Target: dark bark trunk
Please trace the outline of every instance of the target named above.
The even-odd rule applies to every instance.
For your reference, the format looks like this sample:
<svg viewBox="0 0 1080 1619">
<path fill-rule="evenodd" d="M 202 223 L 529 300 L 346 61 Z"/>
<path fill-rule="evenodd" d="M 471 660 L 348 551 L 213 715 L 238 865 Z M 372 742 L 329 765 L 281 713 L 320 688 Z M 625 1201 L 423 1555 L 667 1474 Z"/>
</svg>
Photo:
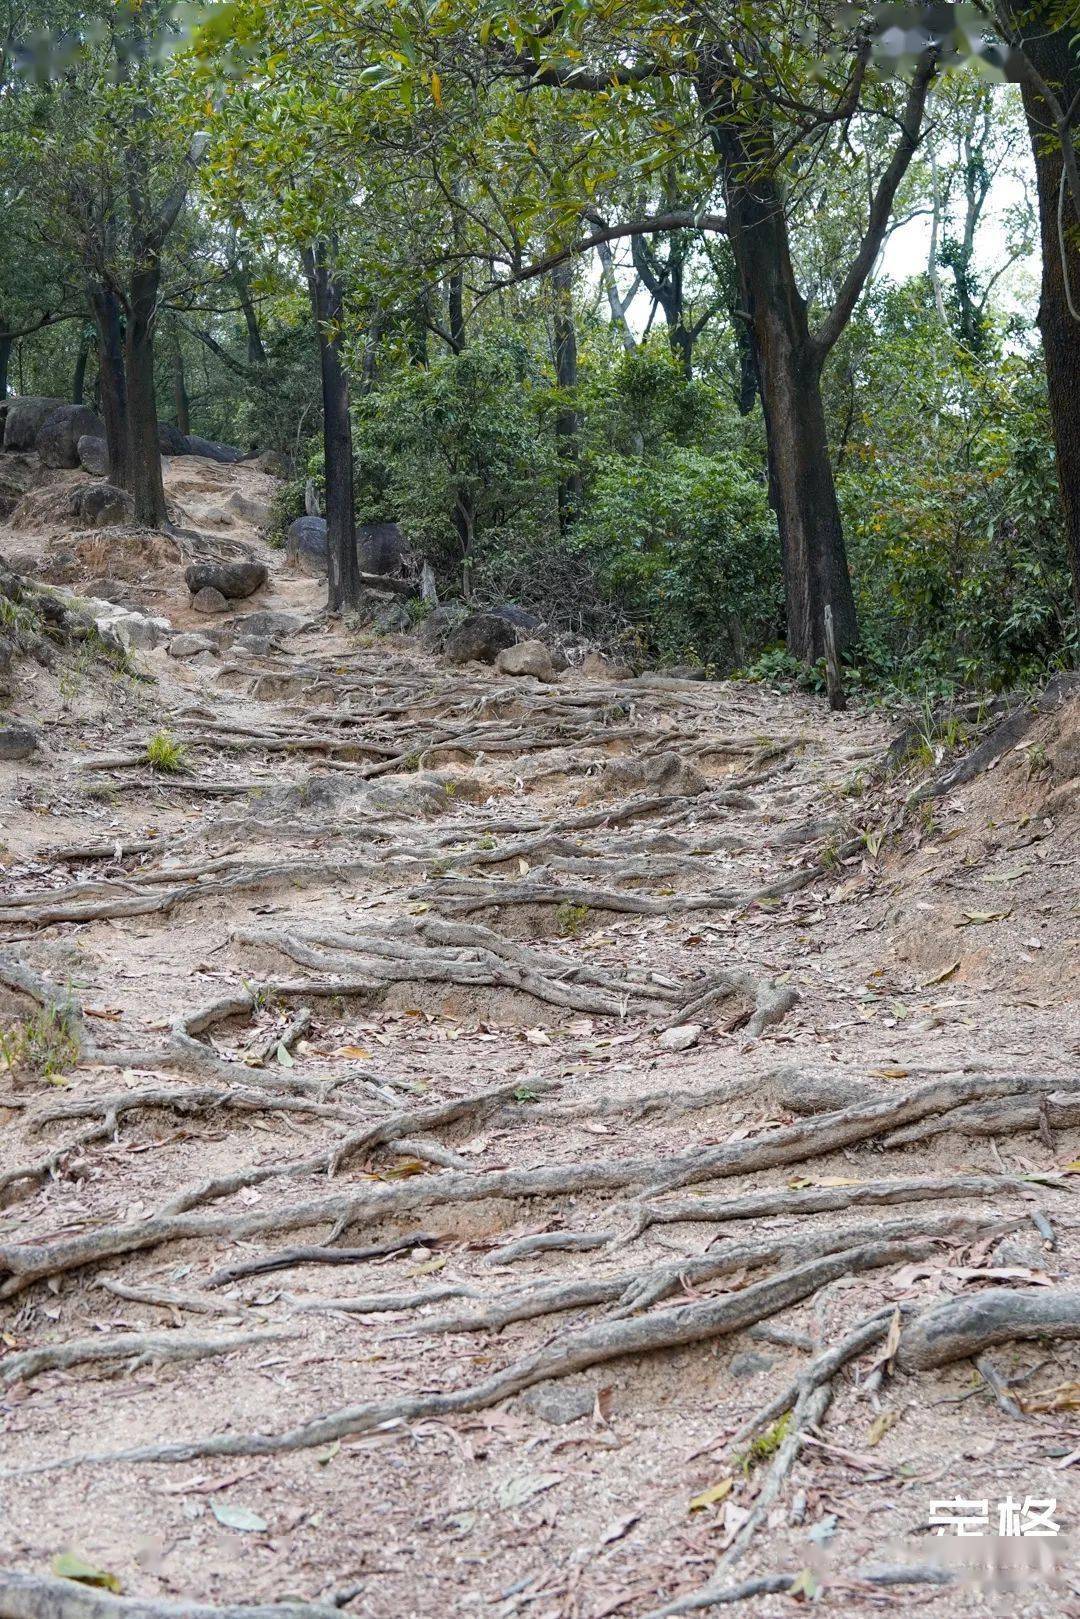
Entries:
<svg viewBox="0 0 1080 1619">
<path fill-rule="evenodd" d="M 73 404 L 79 405 L 84 404 L 86 375 L 91 345 L 90 333 L 84 331 L 81 336 L 72 379 L 71 398 Z"/>
<path fill-rule="evenodd" d="M 127 391 L 124 361 L 124 345 L 119 297 L 111 286 L 95 285 L 91 290 L 91 304 L 98 336 L 98 358 L 101 413 L 105 424 L 109 461 L 109 482 L 121 488 L 128 488 L 128 464 Z"/>
<path fill-rule="evenodd" d="M 725 95 L 721 69 L 715 68 L 698 83 L 723 169 L 730 239 L 738 274 L 741 303 L 747 317 L 766 428 L 771 502 L 777 518 L 783 558 L 788 652 L 806 662 L 814 662 L 824 654 L 824 607 L 831 604 L 836 644 L 841 653 L 857 641 L 857 619 L 830 459 L 820 381 L 821 359 L 808 327 L 807 309 L 796 282 L 782 197 L 773 169 L 766 114 L 758 125 L 747 126 L 743 104 Z"/>
<path fill-rule="evenodd" d="M 175 424 L 181 433 L 190 434 L 190 402 L 187 387 L 185 366 L 179 328 L 175 321 L 172 324 L 169 360 L 170 366 L 170 378 Z"/>
<path fill-rule="evenodd" d="M 0 337 L 0 402 L 8 397 L 8 379 L 10 360 L 13 344 L 13 339 L 7 335 Z"/>
<path fill-rule="evenodd" d="M 1080 609 L 1080 321 L 1070 310 L 1070 303 L 1080 313 L 1080 230 L 1069 187 L 1064 185 L 1062 149 L 1053 118 L 1036 89 L 1024 83 L 1023 98 L 1034 157 L 1038 190 L 1042 256 L 1041 296 L 1038 323 L 1042 337 L 1058 475 L 1074 604 Z M 1080 93 L 1080 61 L 1070 46 L 1069 30 L 1032 27 L 1031 37 L 1024 39 L 1024 52 L 1064 106 L 1071 106 Z"/>
<path fill-rule="evenodd" d="M 556 378 L 560 399 L 555 422 L 558 461 L 559 465 L 558 504 L 560 527 L 565 530 L 579 514 L 582 500 L 582 479 L 579 462 L 579 415 L 574 398 L 578 379 L 577 348 L 572 299 L 573 270 L 569 261 L 563 261 L 551 271 L 554 296 L 554 339 Z"/>
<path fill-rule="evenodd" d="M 463 300 L 464 288 L 463 274 L 456 272 L 449 278 L 448 302 L 449 333 L 453 350 L 457 354 L 463 353 L 466 346 L 466 331 Z"/>
<path fill-rule="evenodd" d="M 320 243 L 305 252 L 305 263 L 318 332 L 324 416 L 324 449 L 328 560 L 328 608 L 332 613 L 359 604 L 361 587 L 355 529 L 353 479 L 353 457 L 348 382 L 340 354 L 340 333 L 343 311 L 341 284 L 330 263 L 330 250 L 326 243 Z"/>
<path fill-rule="evenodd" d="M 256 311 L 251 296 L 247 277 L 239 270 L 235 276 L 234 280 L 244 317 L 247 335 L 247 361 L 249 366 L 259 369 L 267 369 L 267 358 Z"/>
<path fill-rule="evenodd" d="M 161 265 L 155 255 L 149 255 L 132 273 L 124 354 L 127 391 L 128 454 L 128 488 L 133 496 L 136 522 L 149 527 L 163 527 L 168 523 L 162 475 L 154 368 L 154 344 Z"/>
</svg>

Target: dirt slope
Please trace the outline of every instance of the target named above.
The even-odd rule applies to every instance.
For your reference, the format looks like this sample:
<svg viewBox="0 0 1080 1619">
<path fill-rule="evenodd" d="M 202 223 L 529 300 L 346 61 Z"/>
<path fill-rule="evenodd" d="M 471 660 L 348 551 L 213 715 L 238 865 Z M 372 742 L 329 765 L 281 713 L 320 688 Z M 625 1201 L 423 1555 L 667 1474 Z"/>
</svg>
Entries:
<svg viewBox="0 0 1080 1619">
<path fill-rule="evenodd" d="M 1002 1601 L 1016 1615 L 1080 1614 L 1076 1569 L 1060 1540 L 935 1537 L 935 1502 L 1051 1499 L 1064 1532 L 1077 1534 L 1080 1345 L 1016 1343 L 930 1370 L 890 1334 L 926 1307 L 994 1286 L 1025 1296 L 1076 1287 L 1077 982 L 1077 704 L 1041 719 L 1023 750 L 927 810 L 899 811 L 912 782 L 876 774 L 891 734 L 884 722 L 746 685 L 564 677 L 552 684 L 442 667 L 413 641 L 352 633 L 318 619 L 320 588 L 262 546 L 255 524 L 270 483 L 252 468 L 171 463 L 170 494 L 206 542 L 238 541 L 272 564 L 271 586 L 211 627 L 212 651 L 134 653 L 135 679 L 74 655 L 22 670 L 11 710 L 43 728 L 39 755 L 0 767 L 0 1020 L 8 1029 L 0 1131 L 0 1563 L 37 1574 L 71 1548 L 143 1596 L 239 1602 L 302 1596 L 377 1619 L 492 1613 L 503 1619 L 642 1619 L 697 1591 L 783 1573 L 739 1611 L 783 1615 L 816 1589 L 823 1611 L 985 1614 L 997 1600 L 979 1585 L 926 1583 L 959 1547 L 981 1570 L 1031 1553 L 1045 1569 Z M 0 529 L 0 552 L 79 586 L 119 576 L 127 599 L 192 631 L 179 553 L 122 535 L 90 557 L 49 525 Z M 846 1334 L 877 1314 L 834 1378 L 803 1387 L 794 1426 L 740 1430 Z M 144 747 L 164 727 L 183 747 L 184 774 L 154 772 Z M 244 637 L 244 618 L 292 612 L 293 625 Z M 338 1248 L 338 1264 L 285 1254 L 299 1245 Z M 877 1565 L 900 1565 L 914 1584 L 875 1584 Z M 75 1364 L 19 1356 L 67 1344 Z"/>
</svg>

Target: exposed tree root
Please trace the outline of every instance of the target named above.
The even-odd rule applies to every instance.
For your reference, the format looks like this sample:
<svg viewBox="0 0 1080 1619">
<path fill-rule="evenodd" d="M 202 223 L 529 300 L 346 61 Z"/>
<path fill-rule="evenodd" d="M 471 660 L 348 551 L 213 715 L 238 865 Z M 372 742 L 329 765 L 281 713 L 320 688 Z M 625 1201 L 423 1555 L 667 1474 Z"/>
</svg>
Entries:
<svg viewBox="0 0 1080 1619">
<path fill-rule="evenodd" d="M 908 1323 L 900 1338 L 897 1361 L 905 1370 L 918 1371 L 939 1367 L 961 1359 L 972 1358 L 995 1345 L 1019 1339 L 1080 1339 L 1080 1292 L 1054 1288 L 1019 1290 L 995 1288 L 951 1299 L 930 1308 Z"/>
<path fill-rule="evenodd" d="M 500 1330 L 511 1323 L 583 1307 L 612 1303 L 617 1305 L 616 1317 L 642 1312 L 684 1287 L 696 1287 L 719 1278 L 782 1263 L 791 1264 L 850 1247 L 897 1240 L 905 1236 L 939 1240 L 969 1240 L 988 1231 L 987 1222 L 961 1217 L 929 1217 L 920 1221 L 909 1219 L 819 1230 L 802 1236 L 784 1232 L 755 1243 L 735 1244 L 697 1256 L 688 1256 L 629 1273 L 548 1285 L 538 1284 L 501 1296 L 481 1311 L 419 1322 L 410 1332 L 427 1334 Z"/>
<path fill-rule="evenodd" d="M 724 1587 L 710 1584 L 650 1611 L 643 1619 L 668 1619 L 672 1616 L 736 1603 L 763 1595 L 791 1593 L 800 1595 L 799 1582 L 804 1571 L 792 1570 L 788 1572 L 755 1577 L 737 1585 Z M 859 1569 L 836 1582 L 846 1587 L 856 1583 L 878 1588 L 911 1585 L 945 1586 L 952 1584 L 955 1578 L 951 1571 L 931 1565 L 889 1566 L 873 1566 Z M 826 1591 L 832 1582 L 827 1576 L 821 1583 Z"/>
<path fill-rule="evenodd" d="M 729 1295 L 624 1320 L 608 1321 L 579 1330 L 519 1360 L 480 1383 L 450 1393 L 379 1398 L 318 1417 L 279 1434 L 226 1434 L 117 1451 L 92 1453 L 35 1464 L 3 1475 L 12 1478 L 92 1463 L 189 1461 L 202 1457 L 281 1454 L 333 1442 L 387 1424 L 482 1410 L 541 1381 L 566 1376 L 625 1355 L 641 1355 L 727 1336 L 803 1300 L 840 1277 L 926 1257 L 933 1249 L 932 1239 L 870 1244 L 814 1259 Z"/>
<path fill-rule="evenodd" d="M 298 1267 L 309 1264 L 348 1265 L 366 1262 L 418 1247 L 432 1247 L 439 1239 L 432 1234 L 420 1231 L 360 1249 L 329 1247 L 299 1247 L 281 1250 L 246 1262 L 242 1262 L 215 1272 L 205 1283 L 210 1288 L 224 1287 L 244 1278 Z"/>
<path fill-rule="evenodd" d="M 442 1204 L 468 1203 L 496 1197 L 523 1198 L 645 1186 L 648 1195 L 693 1183 L 797 1163 L 876 1137 L 898 1126 L 964 1104 L 983 1095 L 1015 1094 L 1020 1081 L 1014 1076 L 985 1076 L 937 1082 L 917 1090 L 764 1132 L 759 1137 L 661 1159 L 598 1161 L 528 1170 L 496 1170 L 475 1174 L 453 1171 L 392 1186 L 360 1189 L 277 1208 L 236 1213 L 160 1213 L 148 1218 L 49 1241 L 0 1244 L 0 1297 L 9 1297 L 37 1279 L 184 1238 L 229 1236 L 240 1239 L 273 1230 L 288 1231 L 331 1222 L 335 1239 L 363 1224 Z M 1052 1091 L 1058 1081 L 1035 1077 L 1025 1082 L 1033 1093 Z M 172 1208 L 210 1194 L 194 1187 L 173 1201 Z"/>
<path fill-rule="evenodd" d="M 127 1333 L 111 1336 L 105 1335 L 13 1353 L 0 1359 L 0 1381 L 9 1384 L 37 1375 L 44 1371 L 65 1369 L 88 1362 L 129 1361 L 135 1366 L 153 1362 L 192 1361 L 233 1352 L 253 1345 L 296 1336 L 290 1329 L 267 1328 L 203 1338 L 172 1331 L 163 1334 Z"/>
<path fill-rule="evenodd" d="M 978 1199 L 1030 1190 L 1032 1182 L 1020 1177 L 967 1175 L 903 1178 L 807 1188 L 803 1190 L 774 1190 L 727 1199 L 695 1197 L 632 1205 L 633 1229 L 619 1240 L 624 1241 L 637 1237 L 654 1224 L 693 1222 L 725 1223 L 762 1218 L 797 1216 L 857 1207 L 971 1198 Z M 1037 1184 L 1061 1191 L 1069 1190 L 1067 1180 L 1040 1176 Z"/>
<path fill-rule="evenodd" d="M 0 1614 L 3 1619 L 340 1619 L 337 1608 L 301 1602 L 270 1604 L 213 1606 L 185 1600 L 176 1602 L 119 1596 L 72 1580 L 31 1575 L 0 1568 Z"/>
<path fill-rule="evenodd" d="M 468 1119 L 478 1123 L 500 1103 L 520 1090 L 518 1082 L 510 1082 L 467 1097 L 396 1112 L 338 1139 L 325 1148 L 304 1157 L 242 1169 L 210 1180 L 181 1193 L 163 1208 L 162 1216 L 180 1214 L 198 1205 L 232 1195 L 242 1189 L 276 1177 L 315 1174 L 334 1175 L 348 1162 L 381 1146 L 393 1143 L 413 1131 L 421 1131 Z M 543 1082 L 537 1081 L 538 1088 L 546 1088 Z"/>
</svg>

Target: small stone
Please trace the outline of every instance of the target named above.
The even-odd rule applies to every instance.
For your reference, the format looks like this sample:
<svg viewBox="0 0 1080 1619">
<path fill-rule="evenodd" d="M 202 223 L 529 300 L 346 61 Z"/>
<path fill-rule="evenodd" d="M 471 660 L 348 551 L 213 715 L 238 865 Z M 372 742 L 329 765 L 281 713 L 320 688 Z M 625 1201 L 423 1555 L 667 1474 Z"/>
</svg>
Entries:
<svg viewBox="0 0 1080 1619">
<path fill-rule="evenodd" d="M 702 1032 L 702 1026 L 697 1024 L 686 1024 L 667 1029 L 660 1034 L 658 1043 L 661 1048 L 668 1051 L 684 1051 L 694 1046 L 698 1041 Z"/>
<path fill-rule="evenodd" d="M 22 724 L 0 725 L 0 761 L 13 762 L 29 758 L 38 750 L 39 744 L 38 734 L 31 726 Z"/>
<path fill-rule="evenodd" d="M 780 1082 L 776 1097 L 780 1106 L 800 1116 L 808 1116 L 830 1112 L 873 1101 L 881 1094 L 880 1087 L 842 1075 L 801 1073 L 794 1065 L 782 1065 L 781 1070 L 775 1071 L 772 1077 Z"/>
<path fill-rule="evenodd" d="M 730 1371 L 733 1376 L 739 1378 L 751 1378 L 771 1369 L 775 1363 L 774 1358 L 757 1352 L 749 1351 L 735 1355 L 730 1364 Z"/>
<path fill-rule="evenodd" d="M 496 660 L 496 668 L 502 673 L 514 676 L 528 675 L 543 680 L 551 680 L 555 673 L 550 652 L 544 644 L 537 640 L 525 640 L 500 652 Z"/>
<path fill-rule="evenodd" d="M 214 652 L 215 644 L 211 638 L 198 632 L 189 632 L 173 636 L 167 645 L 167 651 L 170 656 L 177 658 L 187 658 L 203 652 Z"/>
<path fill-rule="evenodd" d="M 552 1425 L 562 1426 L 589 1415 L 594 1410 L 595 1394 L 591 1388 L 569 1386 L 561 1382 L 551 1382 L 540 1384 L 526 1391 L 520 1399 L 524 1409 Z"/>
<path fill-rule="evenodd" d="M 228 611 L 228 603 L 224 595 L 218 589 L 208 586 L 199 589 L 192 597 L 191 606 L 194 611 L 205 614 L 219 614 Z"/>
</svg>

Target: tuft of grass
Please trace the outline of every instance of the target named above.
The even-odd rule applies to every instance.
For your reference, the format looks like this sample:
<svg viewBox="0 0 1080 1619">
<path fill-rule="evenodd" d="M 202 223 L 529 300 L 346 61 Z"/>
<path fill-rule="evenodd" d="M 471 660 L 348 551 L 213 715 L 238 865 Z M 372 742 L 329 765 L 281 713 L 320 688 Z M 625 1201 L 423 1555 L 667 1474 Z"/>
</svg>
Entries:
<svg viewBox="0 0 1080 1619">
<path fill-rule="evenodd" d="M 63 1013 L 54 1007 L 40 1009 L 25 1019 L 0 1029 L 0 1070 L 14 1074 L 23 1073 L 53 1079 L 75 1066 L 80 1056 L 79 1043 Z"/>
<path fill-rule="evenodd" d="M 153 770 L 166 774 L 180 774 L 187 771 L 188 765 L 186 750 L 167 730 L 160 730 L 151 737 L 146 747 L 146 761 Z"/>
<path fill-rule="evenodd" d="M 588 906 L 581 904 L 575 904 L 565 900 L 556 908 L 556 923 L 559 934 L 564 938 L 578 939 L 582 934 L 588 919 Z"/>
<path fill-rule="evenodd" d="M 789 1432 L 793 1419 L 793 1413 L 788 1411 L 767 1429 L 755 1437 L 746 1448 L 736 1458 L 741 1466 L 743 1473 L 748 1475 L 754 1466 L 774 1455 Z"/>
</svg>

